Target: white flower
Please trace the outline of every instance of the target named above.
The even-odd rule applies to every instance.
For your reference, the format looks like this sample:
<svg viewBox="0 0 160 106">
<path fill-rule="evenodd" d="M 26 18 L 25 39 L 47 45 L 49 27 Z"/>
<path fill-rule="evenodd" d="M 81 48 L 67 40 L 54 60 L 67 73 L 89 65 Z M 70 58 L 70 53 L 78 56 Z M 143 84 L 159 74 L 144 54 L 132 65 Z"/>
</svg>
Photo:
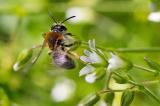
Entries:
<svg viewBox="0 0 160 106">
<path fill-rule="evenodd" d="M 97 77 L 96 76 L 96 72 L 90 74 L 88 74 L 85 76 L 85 80 L 89 83 L 94 83 L 95 82 Z"/>
<path fill-rule="evenodd" d="M 66 11 L 66 16 L 67 18 L 73 15 L 73 14 L 77 17 L 75 18 L 71 19 L 73 20 L 68 20 L 73 23 L 82 22 L 92 22 L 94 19 L 94 12 L 89 8 L 80 7 L 76 6 L 78 7 L 72 7 L 67 10 Z"/>
<path fill-rule="evenodd" d="M 160 22 L 160 12 L 153 12 L 149 14 L 148 19 L 149 21 L 156 22 Z"/>
<path fill-rule="evenodd" d="M 95 70 L 95 67 L 94 67 L 90 65 L 87 65 L 81 69 L 79 73 L 79 76 L 82 76 L 92 72 Z"/>
<path fill-rule="evenodd" d="M 76 86 L 74 81 L 71 80 L 67 78 L 61 78 L 63 79 L 58 79 L 56 82 L 56 83 L 52 89 L 51 92 L 51 96 L 52 100 L 58 102 L 62 102 L 68 99 L 72 96 L 73 96 L 73 95 L 75 91 Z"/>
<path fill-rule="evenodd" d="M 80 56 L 80 58 L 83 62 L 88 63 L 92 63 L 90 64 L 97 63 L 101 63 L 102 61 L 102 60 L 98 54 L 94 51 L 90 52 L 89 50 L 84 50 L 84 54 L 87 56 Z"/>
<path fill-rule="evenodd" d="M 84 50 L 84 53 L 85 55 L 80 56 L 80 58 L 85 64 L 86 62 L 86 66 L 81 69 L 79 73 L 79 76 L 87 75 L 85 76 L 85 80 L 89 83 L 93 83 L 98 79 L 104 75 L 102 74 L 106 74 L 103 72 L 105 72 L 101 66 L 101 70 L 97 69 L 99 70 L 96 69 L 95 65 L 99 65 L 103 64 L 101 65 L 105 66 L 104 63 L 106 64 L 103 59 L 102 56 L 104 57 L 105 56 L 103 52 L 99 49 L 96 49 L 95 42 L 95 40 L 90 40 L 88 41 L 89 49 L 91 50 Z"/>
<path fill-rule="evenodd" d="M 112 53 L 111 52 L 111 57 L 108 61 L 109 64 L 107 68 L 108 71 L 112 71 L 126 67 L 127 64 L 126 63 L 123 59 L 116 55 Z"/>
<path fill-rule="evenodd" d="M 91 40 L 89 40 L 88 43 L 90 49 L 92 50 L 96 50 L 95 41 L 95 39 Z"/>
</svg>

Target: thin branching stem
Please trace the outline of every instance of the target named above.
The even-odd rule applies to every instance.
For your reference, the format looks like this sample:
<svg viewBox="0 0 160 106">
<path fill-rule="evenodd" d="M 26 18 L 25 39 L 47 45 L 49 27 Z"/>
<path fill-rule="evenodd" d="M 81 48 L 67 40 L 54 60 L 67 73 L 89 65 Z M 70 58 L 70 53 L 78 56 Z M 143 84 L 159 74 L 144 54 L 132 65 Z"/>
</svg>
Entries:
<svg viewBox="0 0 160 106">
<path fill-rule="evenodd" d="M 145 67 L 134 64 L 133 67 L 138 68 L 136 69 L 140 69 L 148 72 L 157 74 L 157 72 L 156 71 L 152 69 L 146 68 Z"/>
<path fill-rule="evenodd" d="M 106 88 L 109 89 L 110 79 L 111 81 L 112 72 L 109 72 L 108 75 L 106 83 Z"/>
<path fill-rule="evenodd" d="M 122 92 L 126 90 L 134 91 L 138 90 L 133 88 L 137 87 L 133 85 L 133 86 L 130 87 L 125 89 L 116 89 L 118 90 L 112 89 L 108 89 L 102 90 L 97 93 L 102 94 L 110 92 Z"/>
<path fill-rule="evenodd" d="M 156 47 L 146 48 L 116 48 L 118 49 L 114 48 L 104 48 L 99 45 L 97 45 L 96 48 L 98 48 L 104 51 L 109 52 L 117 52 L 130 53 L 138 53 L 151 52 L 160 52 L 160 47 Z M 88 43 L 83 41 L 83 42 L 80 43 L 85 46 L 86 44 L 88 47 Z"/>
</svg>

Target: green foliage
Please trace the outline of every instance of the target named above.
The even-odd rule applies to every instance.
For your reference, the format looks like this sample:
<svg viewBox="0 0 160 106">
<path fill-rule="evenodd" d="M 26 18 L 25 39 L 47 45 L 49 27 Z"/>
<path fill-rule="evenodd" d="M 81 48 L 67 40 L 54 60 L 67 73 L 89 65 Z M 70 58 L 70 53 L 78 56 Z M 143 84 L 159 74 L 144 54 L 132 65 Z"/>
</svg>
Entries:
<svg viewBox="0 0 160 106">
<path fill-rule="evenodd" d="M 157 71 L 158 74 L 160 71 L 160 64 L 159 64 L 156 62 L 148 58 L 145 58 L 145 60 L 149 67 Z"/>
<path fill-rule="evenodd" d="M 8 97 L 4 90 L 1 88 L 0 89 L 0 106 L 10 106 L 10 102 Z"/>
<path fill-rule="evenodd" d="M 100 99 L 100 98 L 99 94 L 95 93 L 92 93 L 86 96 L 86 97 L 82 99 L 78 105 L 79 106 L 92 106 L 97 103 Z"/>
<path fill-rule="evenodd" d="M 31 59 L 33 52 L 33 50 L 31 49 L 25 49 L 27 50 L 23 50 L 19 55 L 16 61 L 16 62 L 13 67 L 15 71 L 17 71 L 23 68 L 27 62 Z"/>
<path fill-rule="evenodd" d="M 76 106 L 82 98 L 91 93 L 91 94 L 82 104 L 99 106 L 102 100 L 107 104 L 116 104 L 119 99 L 123 98 L 123 104 L 128 105 L 132 99 L 132 96 L 128 96 L 131 92 L 126 94 L 126 90 L 133 91 L 136 93 L 134 100 L 131 105 L 136 106 L 159 106 L 159 83 L 160 75 L 158 74 L 160 70 L 159 61 L 160 61 L 159 24 L 160 20 L 155 20 L 154 17 L 150 18 L 153 12 L 157 14 L 153 14 L 159 17 L 160 5 L 160 0 L 79 0 L 33 0 L 35 1 L 27 0 L 4 0 L 0 2 L 0 106 L 11 106 L 9 105 L 18 106 Z M 78 66 L 71 70 L 66 70 L 62 68 L 58 68 L 55 64 L 51 64 L 53 58 L 47 54 L 49 50 L 46 44 L 40 57 L 35 64 L 31 64 L 32 58 L 36 57 L 39 51 L 39 48 L 34 49 L 34 54 L 32 47 L 37 47 L 34 45 L 41 45 L 44 39 L 41 34 L 49 31 L 51 26 L 55 24 L 55 23 L 48 14 L 48 10 L 52 12 L 55 19 L 59 22 L 70 16 L 77 16 L 73 19 L 69 20 L 64 23 L 68 32 L 73 34 L 68 43 L 73 40 L 77 40 L 76 45 L 69 49 L 71 50 L 70 55 L 75 54 L 73 57 Z M 86 67 L 88 65 L 92 66 L 92 69 L 87 67 L 88 73 L 85 74 L 85 79 L 78 76 L 78 74 L 82 68 Z M 75 90 L 71 91 L 74 93 L 67 99 L 61 98 L 64 96 L 68 89 L 73 87 L 74 84 Z M 61 94 L 62 95 L 54 94 L 55 85 L 61 86 L 57 88 L 64 88 L 63 90 L 59 89 Z M 77 59 L 83 55 L 89 59 L 88 63 Z M 115 61 L 110 62 L 108 61 L 112 58 L 111 53 L 118 57 L 118 62 L 113 59 Z M 56 79 L 63 78 L 70 79 L 59 83 Z M 122 97 L 116 95 L 117 92 L 121 92 L 125 93 Z M 90 51 L 89 55 L 84 53 L 84 49 Z M 109 66 L 117 71 L 109 71 Z M 145 95 L 145 96 L 138 93 L 138 91 L 142 91 Z M 88 84 L 85 80 L 92 82 L 92 84 Z M 149 57 L 151 58 L 146 58 L 144 63 L 143 57 Z M 96 61 L 100 58 L 100 62 Z M 124 62 L 126 64 L 118 64 Z M 146 66 L 145 62 L 146 62 L 149 68 Z M 90 92 L 95 92 L 95 91 L 99 93 L 92 93 Z M 58 101 L 60 97 L 62 101 Z M 87 42 L 87 41 L 89 41 L 89 46 Z M 25 50 L 24 48 L 29 48 Z"/>
<path fill-rule="evenodd" d="M 121 100 L 121 106 L 129 106 L 132 102 L 134 98 L 134 92 L 132 91 L 127 90 L 123 92 Z"/>
<path fill-rule="evenodd" d="M 115 95 L 113 92 L 109 92 L 105 95 L 104 99 L 107 103 L 109 106 L 113 106 L 112 105 Z"/>
</svg>

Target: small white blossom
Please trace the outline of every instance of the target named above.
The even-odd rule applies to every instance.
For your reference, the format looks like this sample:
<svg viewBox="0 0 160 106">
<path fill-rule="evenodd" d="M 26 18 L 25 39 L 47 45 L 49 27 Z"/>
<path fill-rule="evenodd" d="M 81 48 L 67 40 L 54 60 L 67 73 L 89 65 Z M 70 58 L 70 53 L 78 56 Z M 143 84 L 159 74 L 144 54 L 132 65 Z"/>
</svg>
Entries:
<svg viewBox="0 0 160 106">
<path fill-rule="evenodd" d="M 91 52 L 87 50 L 84 50 L 84 54 L 87 56 L 80 56 L 80 58 L 83 62 L 88 63 L 92 63 L 90 64 L 97 63 L 101 63 L 102 61 L 102 60 L 98 54 L 94 51 Z"/>
<path fill-rule="evenodd" d="M 88 74 L 85 76 L 85 80 L 89 83 L 94 83 L 96 80 L 96 72 L 90 74 Z"/>
<path fill-rule="evenodd" d="M 90 49 L 92 50 L 96 50 L 95 41 L 95 39 L 91 40 L 89 40 L 88 43 Z"/>
<path fill-rule="evenodd" d="M 73 15 L 73 14 L 77 17 L 75 18 L 71 19 L 73 20 L 68 20 L 73 23 L 82 22 L 92 22 L 94 19 L 94 12 L 89 8 L 80 7 L 76 6 L 77 7 L 71 7 L 66 10 L 66 16 L 67 18 Z"/>
<path fill-rule="evenodd" d="M 118 56 L 112 53 L 111 52 L 111 57 L 108 61 L 109 64 L 107 68 L 108 71 L 113 71 L 118 69 L 123 68 L 127 65 L 126 64 L 123 59 L 122 59 Z"/>
<path fill-rule="evenodd" d="M 67 78 L 61 78 L 63 79 L 58 79 L 56 82 L 56 83 L 52 89 L 51 92 L 51 96 L 52 100 L 58 102 L 62 102 L 68 99 L 74 94 L 76 86 L 74 81 L 71 80 Z"/>
<path fill-rule="evenodd" d="M 149 14 L 148 19 L 149 21 L 156 22 L 160 22 L 160 12 L 153 12 Z"/>
<path fill-rule="evenodd" d="M 85 76 L 85 80 L 89 83 L 93 83 L 99 78 L 102 76 L 103 76 L 104 72 L 98 72 L 98 71 L 95 66 L 93 65 L 98 65 L 96 64 L 101 65 L 102 63 L 103 67 L 105 63 L 106 64 L 103 59 L 102 56 L 105 56 L 103 52 L 99 49 L 96 49 L 95 42 L 95 40 L 90 40 L 88 41 L 89 49 L 91 50 L 84 50 L 84 53 L 85 55 L 80 56 L 80 60 L 82 60 L 85 64 L 86 62 L 86 66 L 81 69 L 79 73 L 79 76 L 87 75 Z M 102 70 L 104 69 L 100 70 L 99 71 L 104 71 Z"/>
<path fill-rule="evenodd" d="M 79 73 L 79 76 L 82 76 L 94 71 L 95 69 L 96 68 L 90 65 L 87 65 L 81 69 Z"/>
</svg>

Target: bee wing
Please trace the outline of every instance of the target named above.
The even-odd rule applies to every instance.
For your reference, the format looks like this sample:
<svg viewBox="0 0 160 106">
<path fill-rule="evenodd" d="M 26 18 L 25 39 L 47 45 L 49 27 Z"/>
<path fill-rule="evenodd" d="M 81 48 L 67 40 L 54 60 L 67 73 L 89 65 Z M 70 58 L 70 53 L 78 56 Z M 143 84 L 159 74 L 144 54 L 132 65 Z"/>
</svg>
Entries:
<svg viewBox="0 0 160 106">
<path fill-rule="evenodd" d="M 40 50 L 37 55 L 31 62 L 32 65 L 36 63 L 36 62 L 40 56 L 46 44 L 46 41 L 44 40 Z"/>
</svg>

